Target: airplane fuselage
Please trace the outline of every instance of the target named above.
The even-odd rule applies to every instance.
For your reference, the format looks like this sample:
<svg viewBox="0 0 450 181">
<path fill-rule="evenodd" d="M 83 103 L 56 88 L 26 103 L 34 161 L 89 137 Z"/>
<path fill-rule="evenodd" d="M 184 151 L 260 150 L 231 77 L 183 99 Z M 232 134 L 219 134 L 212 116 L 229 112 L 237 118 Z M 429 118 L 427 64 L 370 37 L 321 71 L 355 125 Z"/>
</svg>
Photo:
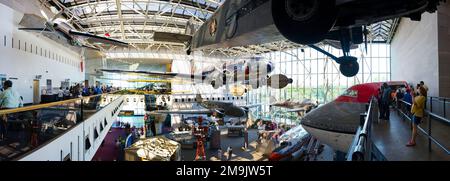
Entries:
<svg viewBox="0 0 450 181">
<path fill-rule="evenodd" d="M 234 84 L 238 84 L 249 85 L 253 88 L 258 88 L 267 85 L 273 88 L 283 88 L 292 83 L 292 79 L 288 78 L 284 75 L 279 74 L 270 76 L 269 75 L 274 71 L 275 67 L 272 62 L 263 59 L 259 57 L 254 57 L 247 60 L 240 61 L 230 64 L 224 63 L 221 68 L 217 68 L 217 72 L 213 72 L 208 69 L 208 71 L 205 71 L 201 74 L 204 75 L 209 74 L 206 77 L 206 81 L 209 81 L 211 85 L 215 88 L 219 88 L 224 85 Z"/>
<path fill-rule="evenodd" d="M 243 117 L 247 115 L 246 111 L 242 108 L 233 104 L 232 102 L 212 101 L 203 101 L 199 103 L 200 105 L 201 106 L 207 109 L 214 110 L 219 113 L 222 114 L 233 117 Z"/>
<path fill-rule="evenodd" d="M 314 137 L 335 149 L 343 152 L 347 152 L 352 142 L 360 123 L 360 114 L 366 112 L 366 106 L 372 97 L 378 95 L 378 89 L 381 87 L 382 83 L 369 83 L 365 84 L 361 84 L 353 86 L 345 91 L 345 93 L 333 101 L 318 107 L 307 114 L 301 119 L 301 123 L 305 130 L 306 130 Z M 388 82 L 388 85 L 392 87 L 405 87 L 407 82 Z"/>
<path fill-rule="evenodd" d="M 294 42 L 304 44 L 314 44 L 326 39 L 339 40 L 339 36 L 328 34 L 333 31 L 344 29 L 350 29 L 354 27 L 360 27 L 381 21 L 401 17 L 416 17 L 426 11 L 433 12 L 442 0 L 393 0 L 389 1 L 381 0 L 310 0 L 306 1 L 290 0 L 228 0 L 203 24 L 193 37 L 190 45 L 192 50 L 201 49 L 211 49 L 259 44 L 267 43 L 282 40 L 285 38 Z M 360 44 L 362 39 L 362 33 L 360 31 L 358 35 L 359 37 L 355 39 L 355 44 Z M 297 22 L 304 23 L 305 26 L 295 26 Z M 280 26 L 280 24 L 290 25 L 292 26 Z M 330 17 L 328 18 L 314 18 L 316 17 Z M 321 30 L 320 33 L 313 30 Z M 313 38 L 309 41 L 304 40 Z M 298 38 L 299 35 L 304 38 Z M 319 22 L 321 20 L 327 22 Z"/>
</svg>

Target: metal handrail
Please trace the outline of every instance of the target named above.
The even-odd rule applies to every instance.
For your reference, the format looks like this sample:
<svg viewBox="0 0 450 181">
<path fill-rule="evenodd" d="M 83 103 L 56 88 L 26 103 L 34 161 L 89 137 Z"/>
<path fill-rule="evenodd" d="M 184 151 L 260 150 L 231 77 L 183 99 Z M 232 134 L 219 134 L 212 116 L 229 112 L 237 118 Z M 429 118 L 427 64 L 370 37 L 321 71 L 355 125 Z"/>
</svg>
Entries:
<svg viewBox="0 0 450 181">
<path fill-rule="evenodd" d="M 450 120 L 444 117 L 438 115 L 430 111 L 425 109 L 424 111 L 425 113 L 431 115 L 429 116 L 434 117 L 440 120 L 441 121 L 446 122 L 444 123 L 449 123 L 450 125 Z M 412 106 L 412 104 L 407 102 L 403 100 L 397 100 L 409 106 Z"/>
<path fill-rule="evenodd" d="M 450 98 L 443 97 L 433 96 L 428 96 L 429 98 L 433 98 L 434 99 L 435 98 L 439 100 L 450 100 Z"/>
<path fill-rule="evenodd" d="M 372 109 L 374 106 L 374 97 L 372 97 L 368 106 L 367 109 L 366 113 L 362 114 L 361 115 L 361 124 L 357 131 L 356 135 L 355 133 L 355 138 L 353 143 L 348 154 L 347 159 L 349 161 L 362 161 L 370 159 L 367 153 L 367 151 L 371 152 L 371 145 L 372 145 L 370 137 L 370 132 L 372 121 Z"/>
<path fill-rule="evenodd" d="M 431 124 L 432 120 L 429 118 L 435 118 L 447 124 L 448 125 L 450 124 L 450 120 L 444 117 L 438 115 L 428 110 L 424 110 L 428 117 L 428 131 L 426 131 L 420 127 L 418 125 L 418 128 L 421 132 L 427 136 L 428 140 L 428 148 L 430 152 L 432 150 L 431 145 L 431 143 L 434 143 L 449 155 L 450 155 L 450 150 L 449 150 L 435 138 L 431 135 L 432 131 L 431 128 Z M 412 121 L 411 117 L 406 113 L 402 112 L 404 111 L 399 108 L 396 108 L 404 117 L 410 121 Z M 411 106 L 413 105 L 403 100 L 397 100 L 409 106 Z"/>
<path fill-rule="evenodd" d="M 12 109 L 8 109 L 0 110 L 0 115 L 16 113 L 21 112 L 30 111 L 45 108 L 47 108 L 64 104 L 71 103 L 85 99 L 89 99 L 95 97 L 101 96 L 103 95 L 114 94 L 112 91 L 111 93 L 99 94 L 97 95 L 87 96 L 76 98 L 60 101 L 53 102 L 49 103 L 34 105 L 23 107 Z"/>
</svg>

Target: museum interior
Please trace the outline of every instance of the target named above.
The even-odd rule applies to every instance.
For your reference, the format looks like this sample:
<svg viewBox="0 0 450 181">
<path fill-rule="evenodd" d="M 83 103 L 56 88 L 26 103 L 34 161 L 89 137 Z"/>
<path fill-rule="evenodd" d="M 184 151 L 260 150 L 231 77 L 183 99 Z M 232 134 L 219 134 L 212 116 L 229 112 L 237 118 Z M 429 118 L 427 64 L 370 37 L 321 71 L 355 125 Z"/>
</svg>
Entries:
<svg viewBox="0 0 450 181">
<path fill-rule="evenodd" d="M 0 0 L 0 161 L 450 161 L 450 3 L 443 0 L 393 0 L 389 1 L 365 0 L 159 0 Z"/>
</svg>

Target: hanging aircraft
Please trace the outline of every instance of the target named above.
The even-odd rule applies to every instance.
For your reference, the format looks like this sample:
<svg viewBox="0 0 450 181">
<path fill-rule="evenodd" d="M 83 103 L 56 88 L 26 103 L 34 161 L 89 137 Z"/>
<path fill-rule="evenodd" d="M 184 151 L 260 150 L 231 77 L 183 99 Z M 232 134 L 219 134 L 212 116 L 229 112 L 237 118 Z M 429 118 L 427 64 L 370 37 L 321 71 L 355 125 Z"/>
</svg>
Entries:
<svg viewBox="0 0 450 181">
<path fill-rule="evenodd" d="M 26 27 L 19 28 L 19 30 L 27 31 L 36 32 L 40 34 L 45 34 L 52 39 L 56 40 L 65 39 L 70 45 L 74 46 L 83 47 L 95 50 L 100 50 L 100 48 L 95 45 L 110 46 L 128 47 L 129 44 L 125 42 L 109 38 L 96 35 L 86 32 L 78 31 L 75 27 L 70 24 L 68 20 L 61 17 L 63 10 L 57 13 L 54 17 L 50 18 L 48 16 L 42 8 L 40 9 L 42 17 L 32 14 L 25 14 L 22 19 L 19 25 Z"/>
<path fill-rule="evenodd" d="M 305 130 L 309 132 L 314 137 L 336 150 L 347 152 L 356 133 L 357 129 L 360 124 L 360 114 L 366 112 L 366 105 L 373 96 L 378 96 L 378 90 L 383 83 L 367 83 L 353 86 L 348 89 L 340 96 L 333 101 L 323 105 L 311 111 L 302 118 L 300 122 Z M 397 82 L 393 81 L 386 83 L 394 90 L 399 87 L 407 87 L 407 82 Z"/>
<path fill-rule="evenodd" d="M 242 106 L 238 106 L 233 104 L 233 102 L 229 101 L 221 101 L 207 100 L 203 99 L 201 95 L 197 93 L 195 100 L 199 106 L 200 106 L 206 109 L 178 110 L 162 110 L 152 111 L 152 113 L 167 114 L 205 114 L 212 115 L 215 113 L 217 113 L 224 116 L 237 117 L 241 118 L 242 117 L 246 117 L 248 112 L 252 108 L 259 107 L 260 105 L 259 104 Z"/>
<path fill-rule="evenodd" d="M 407 17 L 420 22 L 422 12 L 435 12 L 438 6 L 443 0 L 392 0 L 388 1 L 378 0 L 228 0 L 197 30 L 188 28 L 185 34 L 178 34 L 159 32 L 155 32 L 153 40 L 187 43 L 187 55 L 196 50 L 221 48 L 261 44 L 287 39 L 298 44 L 308 45 L 330 57 L 340 64 L 340 71 L 344 76 L 353 77 L 359 72 L 359 66 L 357 58 L 349 55 L 350 50 L 365 42 L 367 47 L 369 33 L 366 26 L 378 22 L 399 17 Z M 336 48 L 342 49 L 344 57 L 337 57 L 314 45 L 322 41 Z M 187 27 L 192 27 L 188 22 Z"/>
<path fill-rule="evenodd" d="M 98 71 L 113 73 L 121 73 L 138 74 L 150 76 L 158 76 L 165 79 L 181 79 L 188 80 L 195 84 L 200 83 L 208 84 L 217 89 L 223 86 L 235 84 L 252 86 L 250 88 L 256 89 L 266 85 L 275 89 L 281 89 L 292 83 L 293 80 L 282 74 L 269 75 L 274 71 L 275 67 L 270 61 L 268 61 L 261 57 L 252 57 L 248 59 L 242 58 L 244 59 L 229 64 L 225 63 L 220 67 L 208 67 L 204 69 L 198 74 L 193 73 L 189 74 L 166 72 L 147 71 L 131 70 L 103 69 L 99 69 Z"/>
<path fill-rule="evenodd" d="M 273 103 L 269 105 L 275 107 L 287 108 L 286 112 L 297 112 L 301 117 L 305 115 L 303 114 L 309 113 L 312 109 L 317 108 L 318 104 L 318 102 L 313 102 L 313 101 L 309 99 L 305 99 L 301 101 L 293 101 L 290 99 L 289 99 L 285 101 L 276 101 L 272 100 Z"/>
</svg>

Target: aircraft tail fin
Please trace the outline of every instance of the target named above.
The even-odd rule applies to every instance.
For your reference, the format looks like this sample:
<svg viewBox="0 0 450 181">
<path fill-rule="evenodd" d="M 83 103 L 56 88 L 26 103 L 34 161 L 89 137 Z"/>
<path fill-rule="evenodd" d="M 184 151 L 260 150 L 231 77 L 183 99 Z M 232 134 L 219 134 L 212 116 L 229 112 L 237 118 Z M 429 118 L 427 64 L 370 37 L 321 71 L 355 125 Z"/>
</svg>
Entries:
<svg viewBox="0 0 450 181">
<path fill-rule="evenodd" d="M 203 99 L 201 95 L 202 94 L 196 94 L 196 99 L 195 99 L 197 103 L 199 103 L 203 101 Z"/>
</svg>

